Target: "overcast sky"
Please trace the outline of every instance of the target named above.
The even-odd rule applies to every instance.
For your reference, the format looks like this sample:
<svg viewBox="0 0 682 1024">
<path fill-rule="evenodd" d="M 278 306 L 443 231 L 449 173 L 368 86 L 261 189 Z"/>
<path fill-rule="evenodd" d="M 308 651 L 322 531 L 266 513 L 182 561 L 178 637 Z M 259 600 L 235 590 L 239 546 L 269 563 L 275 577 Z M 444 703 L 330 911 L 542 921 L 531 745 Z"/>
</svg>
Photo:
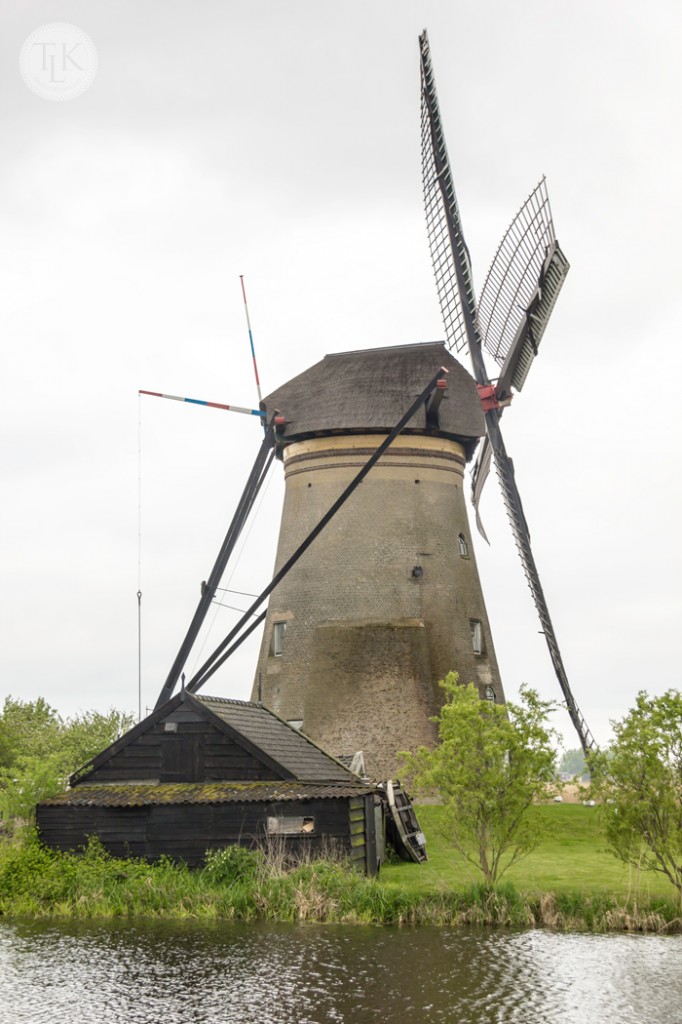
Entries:
<svg viewBox="0 0 682 1024">
<path fill-rule="evenodd" d="M 609 719 L 623 716 L 642 687 L 656 694 L 679 684 L 682 417 L 677 392 L 682 375 L 680 270 L 682 147 L 681 8 L 674 2 L 528 0 L 323 2 L 319 0 L 116 0 L 4 0 L 2 18 L 0 210 L 4 324 L 2 348 L 1 697 L 44 698 L 65 716 L 84 709 L 138 708 L 138 586 L 142 591 L 143 706 L 152 706 L 186 629 L 260 442 L 256 419 L 137 396 L 138 388 L 249 406 L 258 403 L 238 279 L 245 275 L 263 391 L 267 393 L 329 352 L 437 339 L 443 336 L 424 227 L 420 175 L 418 33 L 427 26 L 454 177 L 479 291 L 503 230 L 543 173 L 547 175 L 557 234 L 572 267 L 526 387 L 503 418 L 537 561 L 574 695 L 599 742 L 609 739 Z M 561 697 L 493 477 L 481 508 L 492 545 L 475 547 L 506 693 L 513 700 L 524 681 L 551 699 Z M 18 55 L 29 33 L 51 21 L 71 23 L 89 35 L 98 53 L 98 74 L 83 94 L 59 103 L 34 95 L 21 78 Z M 270 580 L 283 491 L 279 464 L 225 587 L 256 593 Z M 226 696 L 249 697 L 257 639 L 212 679 L 211 690 Z M 211 618 L 205 656 L 236 621 L 234 612 L 219 608 Z M 578 745 L 564 714 L 559 718 L 568 746 Z"/>
</svg>

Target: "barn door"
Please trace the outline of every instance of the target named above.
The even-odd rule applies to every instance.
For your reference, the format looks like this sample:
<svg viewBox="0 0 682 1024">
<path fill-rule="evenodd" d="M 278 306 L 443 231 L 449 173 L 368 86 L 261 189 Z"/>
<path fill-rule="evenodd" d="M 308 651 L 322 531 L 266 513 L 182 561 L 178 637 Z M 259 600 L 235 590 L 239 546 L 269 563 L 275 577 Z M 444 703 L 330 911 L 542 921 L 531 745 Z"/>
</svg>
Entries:
<svg viewBox="0 0 682 1024">
<path fill-rule="evenodd" d="M 203 748 L 200 735 L 192 734 L 173 733 L 162 736 L 161 749 L 162 750 L 160 782 L 189 782 L 202 781 L 204 777 Z"/>
</svg>

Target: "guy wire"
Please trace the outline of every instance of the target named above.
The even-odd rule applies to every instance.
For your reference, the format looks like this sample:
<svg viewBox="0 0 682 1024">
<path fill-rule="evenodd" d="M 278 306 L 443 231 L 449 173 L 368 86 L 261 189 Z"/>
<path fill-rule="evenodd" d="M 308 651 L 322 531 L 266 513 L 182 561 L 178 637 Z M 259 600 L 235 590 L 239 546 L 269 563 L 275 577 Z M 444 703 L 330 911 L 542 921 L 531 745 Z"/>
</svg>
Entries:
<svg viewBox="0 0 682 1024">
<path fill-rule="evenodd" d="M 142 580 L 141 576 L 142 554 L 142 441 L 141 414 L 141 396 L 138 392 L 138 554 L 137 579 L 138 629 L 138 721 L 142 720 L 142 611 L 141 607 L 142 597 Z"/>
</svg>

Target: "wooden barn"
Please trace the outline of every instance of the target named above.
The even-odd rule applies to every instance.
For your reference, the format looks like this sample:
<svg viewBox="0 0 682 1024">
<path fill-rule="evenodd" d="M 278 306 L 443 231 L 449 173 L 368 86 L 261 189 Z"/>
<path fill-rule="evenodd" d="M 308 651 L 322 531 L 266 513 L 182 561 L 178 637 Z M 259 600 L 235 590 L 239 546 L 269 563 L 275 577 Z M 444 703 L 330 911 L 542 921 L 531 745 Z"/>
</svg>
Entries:
<svg viewBox="0 0 682 1024">
<path fill-rule="evenodd" d="M 380 792 L 260 703 L 194 695 L 183 690 L 92 760 L 71 778 L 71 789 L 38 805 L 37 822 L 43 841 L 54 849 L 73 850 L 85 845 L 88 836 L 97 835 L 110 854 L 155 859 L 164 854 L 182 859 L 190 865 L 201 865 L 206 851 L 237 843 L 254 848 L 275 841 L 293 856 L 336 851 L 370 875 L 376 874 L 384 855 L 383 809 Z"/>
</svg>

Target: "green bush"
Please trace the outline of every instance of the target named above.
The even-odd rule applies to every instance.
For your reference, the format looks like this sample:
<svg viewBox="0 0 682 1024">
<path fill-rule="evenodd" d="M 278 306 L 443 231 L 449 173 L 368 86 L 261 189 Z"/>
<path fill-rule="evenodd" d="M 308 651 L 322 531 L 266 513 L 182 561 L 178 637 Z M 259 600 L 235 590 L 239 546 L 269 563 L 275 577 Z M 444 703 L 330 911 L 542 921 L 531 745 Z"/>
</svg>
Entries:
<svg viewBox="0 0 682 1024">
<path fill-rule="evenodd" d="M 207 851 L 204 869 L 207 878 L 214 884 L 228 886 L 246 882 L 255 882 L 263 872 L 265 861 L 263 853 L 259 850 L 252 850 L 239 845 L 233 845 L 222 848 Z"/>
</svg>

